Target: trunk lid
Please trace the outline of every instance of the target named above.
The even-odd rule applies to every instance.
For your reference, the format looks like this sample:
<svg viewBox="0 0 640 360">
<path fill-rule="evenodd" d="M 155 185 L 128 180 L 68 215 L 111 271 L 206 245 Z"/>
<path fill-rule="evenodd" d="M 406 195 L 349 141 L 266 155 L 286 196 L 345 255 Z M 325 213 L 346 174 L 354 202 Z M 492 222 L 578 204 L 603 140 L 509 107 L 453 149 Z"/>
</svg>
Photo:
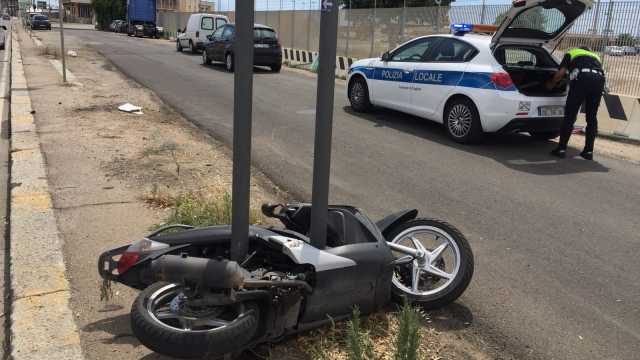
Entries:
<svg viewBox="0 0 640 360">
<path fill-rule="evenodd" d="M 493 49 L 502 44 L 517 44 L 542 46 L 549 51 L 553 51 L 564 35 L 575 21 L 586 9 L 591 7 L 593 0 L 514 0 L 512 8 L 504 14 L 504 18 L 492 38 L 491 47 Z"/>
</svg>

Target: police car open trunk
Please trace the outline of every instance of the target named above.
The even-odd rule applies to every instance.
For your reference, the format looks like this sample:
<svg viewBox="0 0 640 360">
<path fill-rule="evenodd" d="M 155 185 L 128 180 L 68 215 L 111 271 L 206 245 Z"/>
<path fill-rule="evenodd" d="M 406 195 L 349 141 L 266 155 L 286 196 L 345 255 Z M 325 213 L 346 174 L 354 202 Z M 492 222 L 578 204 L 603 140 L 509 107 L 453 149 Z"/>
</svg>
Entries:
<svg viewBox="0 0 640 360">
<path fill-rule="evenodd" d="M 514 0 L 512 8 L 503 15 L 503 19 L 492 38 L 491 47 L 496 58 L 510 76 L 513 84 L 521 93 L 531 96 L 560 96 L 564 94 L 562 87 L 551 90 L 546 88 L 545 83 L 559 67 L 557 63 L 550 54 L 556 49 L 563 36 L 579 16 L 592 5 L 592 0 Z"/>
<path fill-rule="evenodd" d="M 518 90 L 521 93 L 528 96 L 562 96 L 566 95 L 566 86 L 561 85 L 557 86 L 552 89 L 548 89 L 546 85 L 547 80 L 551 79 L 558 68 L 558 64 L 547 51 L 540 47 L 535 46 L 507 45 L 498 47 L 494 52 L 495 57 L 509 75 L 513 84 Z"/>
</svg>

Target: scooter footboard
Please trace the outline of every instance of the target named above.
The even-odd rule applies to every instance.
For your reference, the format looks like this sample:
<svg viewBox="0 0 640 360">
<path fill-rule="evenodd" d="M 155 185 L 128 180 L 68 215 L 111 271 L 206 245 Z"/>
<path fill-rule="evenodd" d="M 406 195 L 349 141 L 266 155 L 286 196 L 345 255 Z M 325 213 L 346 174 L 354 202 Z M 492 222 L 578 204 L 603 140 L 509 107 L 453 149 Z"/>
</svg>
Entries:
<svg viewBox="0 0 640 360">
<path fill-rule="evenodd" d="M 126 251 L 129 245 L 125 245 L 105 252 L 100 255 L 98 262 L 98 271 L 100 275 L 103 279 L 116 281 L 118 278 L 117 270 L 118 260 L 121 255 Z"/>
</svg>

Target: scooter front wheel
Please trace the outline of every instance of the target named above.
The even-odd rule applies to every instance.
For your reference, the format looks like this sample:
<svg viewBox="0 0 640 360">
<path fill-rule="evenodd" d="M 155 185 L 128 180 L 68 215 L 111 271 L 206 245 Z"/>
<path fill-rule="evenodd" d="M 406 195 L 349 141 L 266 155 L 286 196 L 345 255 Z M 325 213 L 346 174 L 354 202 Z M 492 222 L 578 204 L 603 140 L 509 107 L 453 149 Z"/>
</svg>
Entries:
<svg viewBox="0 0 640 360">
<path fill-rule="evenodd" d="M 474 269 L 474 262 L 472 250 L 468 242 L 462 233 L 453 226 L 441 220 L 422 218 L 403 223 L 391 230 L 387 238 L 389 242 L 413 249 L 417 256 L 412 256 L 393 250 L 394 255 L 398 260 L 393 276 L 392 283 L 393 294 L 398 298 L 418 303 L 425 308 L 431 309 L 444 306 L 454 301 L 465 291 L 471 280 Z"/>
<path fill-rule="evenodd" d="M 189 301 L 185 296 L 182 285 L 163 282 L 158 282 L 150 286 L 139 294 L 132 307 L 131 314 L 131 325 L 134 334 L 143 345 L 156 352 L 161 354 L 179 358 L 201 358 L 205 356 L 219 356 L 236 353 L 244 348 L 252 339 L 258 327 L 259 315 L 259 308 L 254 304 L 249 302 L 232 304 L 227 306 L 190 306 Z"/>
</svg>

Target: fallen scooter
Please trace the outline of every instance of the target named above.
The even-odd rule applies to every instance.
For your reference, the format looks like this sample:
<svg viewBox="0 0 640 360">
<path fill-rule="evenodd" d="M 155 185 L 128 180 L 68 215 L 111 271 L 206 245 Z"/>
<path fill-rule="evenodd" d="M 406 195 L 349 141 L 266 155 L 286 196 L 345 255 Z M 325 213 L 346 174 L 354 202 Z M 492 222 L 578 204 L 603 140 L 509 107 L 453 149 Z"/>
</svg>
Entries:
<svg viewBox="0 0 640 360">
<path fill-rule="evenodd" d="M 141 343 L 158 353 L 181 358 L 233 356 L 260 343 L 277 341 L 288 335 L 312 329 L 349 316 L 356 305 L 364 315 L 386 306 L 393 299 L 406 299 L 427 308 L 437 308 L 456 300 L 466 289 L 472 277 L 474 266 L 472 250 L 464 236 L 454 227 L 440 220 L 417 218 L 417 209 L 399 212 L 374 223 L 358 209 L 350 206 L 329 206 L 326 247 L 321 249 L 311 246 L 310 238 L 311 204 L 265 205 L 261 209 L 266 216 L 278 218 L 285 228 L 250 226 L 249 252 L 241 262 L 230 261 L 231 225 L 198 228 L 182 225 L 167 226 L 136 242 L 103 253 L 99 259 L 99 273 L 105 279 L 141 290 L 131 309 L 131 325 L 134 333 Z"/>
</svg>

